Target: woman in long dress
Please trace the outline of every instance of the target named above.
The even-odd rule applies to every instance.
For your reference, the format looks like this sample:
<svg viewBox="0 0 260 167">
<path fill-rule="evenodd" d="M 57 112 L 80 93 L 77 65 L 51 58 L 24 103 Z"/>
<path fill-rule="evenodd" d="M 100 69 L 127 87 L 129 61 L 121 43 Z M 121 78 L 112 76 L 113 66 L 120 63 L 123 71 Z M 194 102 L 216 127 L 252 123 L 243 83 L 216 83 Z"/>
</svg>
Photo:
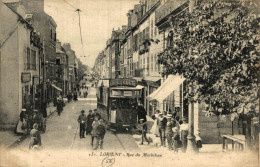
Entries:
<svg viewBox="0 0 260 167">
<path fill-rule="evenodd" d="M 151 129 L 151 133 L 155 135 L 156 135 L 157 138 L 159 135 L 159 130 L 157 124 L 157 119 L 159 115 L 159 112 L 161 111 L 157 110 L 156 109 L 155 115 L 153 117 L 154 123 Z"/>
</svg>

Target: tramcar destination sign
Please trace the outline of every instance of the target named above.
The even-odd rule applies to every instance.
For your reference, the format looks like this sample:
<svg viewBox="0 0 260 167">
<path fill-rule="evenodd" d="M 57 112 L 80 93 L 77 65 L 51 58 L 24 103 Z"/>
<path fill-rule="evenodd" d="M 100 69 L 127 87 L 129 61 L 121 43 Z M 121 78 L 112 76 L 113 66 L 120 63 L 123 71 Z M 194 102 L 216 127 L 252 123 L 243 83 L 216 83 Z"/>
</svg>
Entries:
<svg viewBox="0 0 260 167">
<path fill-rule="evenodd" d="M 136 80 L 132 79 L 111 79 L 109 85 L 110 87 L 123 86 L 136 87 L 137 85 L 137 84 Z"/>
</svg>

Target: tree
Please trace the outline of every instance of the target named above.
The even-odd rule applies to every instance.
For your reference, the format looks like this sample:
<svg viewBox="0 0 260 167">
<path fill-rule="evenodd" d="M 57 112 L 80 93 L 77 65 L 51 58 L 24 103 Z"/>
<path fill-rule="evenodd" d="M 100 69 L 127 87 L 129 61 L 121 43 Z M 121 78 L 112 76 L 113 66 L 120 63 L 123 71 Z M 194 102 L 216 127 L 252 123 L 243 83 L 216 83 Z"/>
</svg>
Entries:
<svg viewBox="0 0 260 167">
<path fill-rule="evenodd" d="M 258 106 L 257 95 L 257 72 L 259 69 L 259 38 L 257 37 L 260 25 L 258 14 L 258 4 L 252 1 L 238 2 L 223 0 L 210 0 L 206 1 L 197 1 L 192 12 L 186 10 L 174 18 L 170 18 L 174 36 L 171 47 L 165 50 L 158 55 L 158 63 L 163 64 L 165 68 L 162 75 L 175 74 L 179 74 L 185 77 L 189 86 L 194 88 L 184 97 L 194 102 L 204 102 L 208 104 L 206 110 L 217 114 L 237 114 L 241 113 L 254 115 L 258 113 L 257 104 Z"/>
</svg>

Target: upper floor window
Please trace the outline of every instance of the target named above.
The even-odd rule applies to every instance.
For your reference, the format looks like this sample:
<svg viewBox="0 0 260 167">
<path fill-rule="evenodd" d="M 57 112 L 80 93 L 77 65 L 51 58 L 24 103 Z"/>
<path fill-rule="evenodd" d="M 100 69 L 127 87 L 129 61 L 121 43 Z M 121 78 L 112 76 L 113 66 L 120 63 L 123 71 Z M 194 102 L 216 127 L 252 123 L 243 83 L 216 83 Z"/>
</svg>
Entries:
<svg viewBox="0 0 260 167">
<path fill-rule="evenodd" d="M 167 42 L 167 48 L 168 48 L 172 47 L 173 41 L 173 31 L 172 30 L 168 33 Z"/>
<path fill-rule="evenodd" d="M 153 38 L 153 20 L 151 20 L 151 38 Z"/>
</svg>

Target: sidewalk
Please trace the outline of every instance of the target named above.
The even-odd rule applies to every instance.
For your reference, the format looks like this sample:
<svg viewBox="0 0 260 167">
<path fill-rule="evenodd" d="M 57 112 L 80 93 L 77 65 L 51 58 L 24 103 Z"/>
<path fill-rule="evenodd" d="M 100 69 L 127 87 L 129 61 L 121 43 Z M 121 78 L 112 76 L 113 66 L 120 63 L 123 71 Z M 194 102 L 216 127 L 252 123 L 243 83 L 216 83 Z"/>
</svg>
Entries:
<svg viewBox="0 0 260 167">
<path fill-rule="evenodd" d="M 12 145 L 16 143 L 16 144 L 20 142 L 25 138 L 26 138 L 27 135 L 17 134 L 13 131 L 8 130 L 6 131 L 0 131 L 0 147 L 10 147 Z M 50 103 L 48 108 L 47 106 L 47 117 L 51 116 L 51 114 L 53 114 L 56 110 L 56 105 L 55 107 L 53 103 Z M 67 103 L 67 99 L 64 99 L 64 102 Z"/>
<path fill-rule="evenodd" d="M 147 117 L 147 124 L 148 130 L 147 137 L 153 141 L 151 142 L 149 146 L 145 143 L 144 145 L 139 145 L 141 141 L 141 134 L 137 133 L 139 132 L 134 132 L 134 134 L 132 135 L 135 139 L 137 145 L 138 143 L 139 148 L 141 149 L 145 149 L 145 150 L 149 149 L 158 152 L 172 152 L 174 151 L 169 151 L 167 147 L 160 147 L 160 137 L 157 137 L 150 132 L 151 129 L 153 125 L 154 120 L 152 120 L 152 118 L 148 116 Z M 221 153 L 222 151 L 222 144 L 204 144 L 203 143 L 202 148 L 199 149 L 199 153 Z M 182 153 L 180 149 L 179 152 L 180 153 Z M 167 141 L 166 142 L 167 144 Z"/>
</svg>

